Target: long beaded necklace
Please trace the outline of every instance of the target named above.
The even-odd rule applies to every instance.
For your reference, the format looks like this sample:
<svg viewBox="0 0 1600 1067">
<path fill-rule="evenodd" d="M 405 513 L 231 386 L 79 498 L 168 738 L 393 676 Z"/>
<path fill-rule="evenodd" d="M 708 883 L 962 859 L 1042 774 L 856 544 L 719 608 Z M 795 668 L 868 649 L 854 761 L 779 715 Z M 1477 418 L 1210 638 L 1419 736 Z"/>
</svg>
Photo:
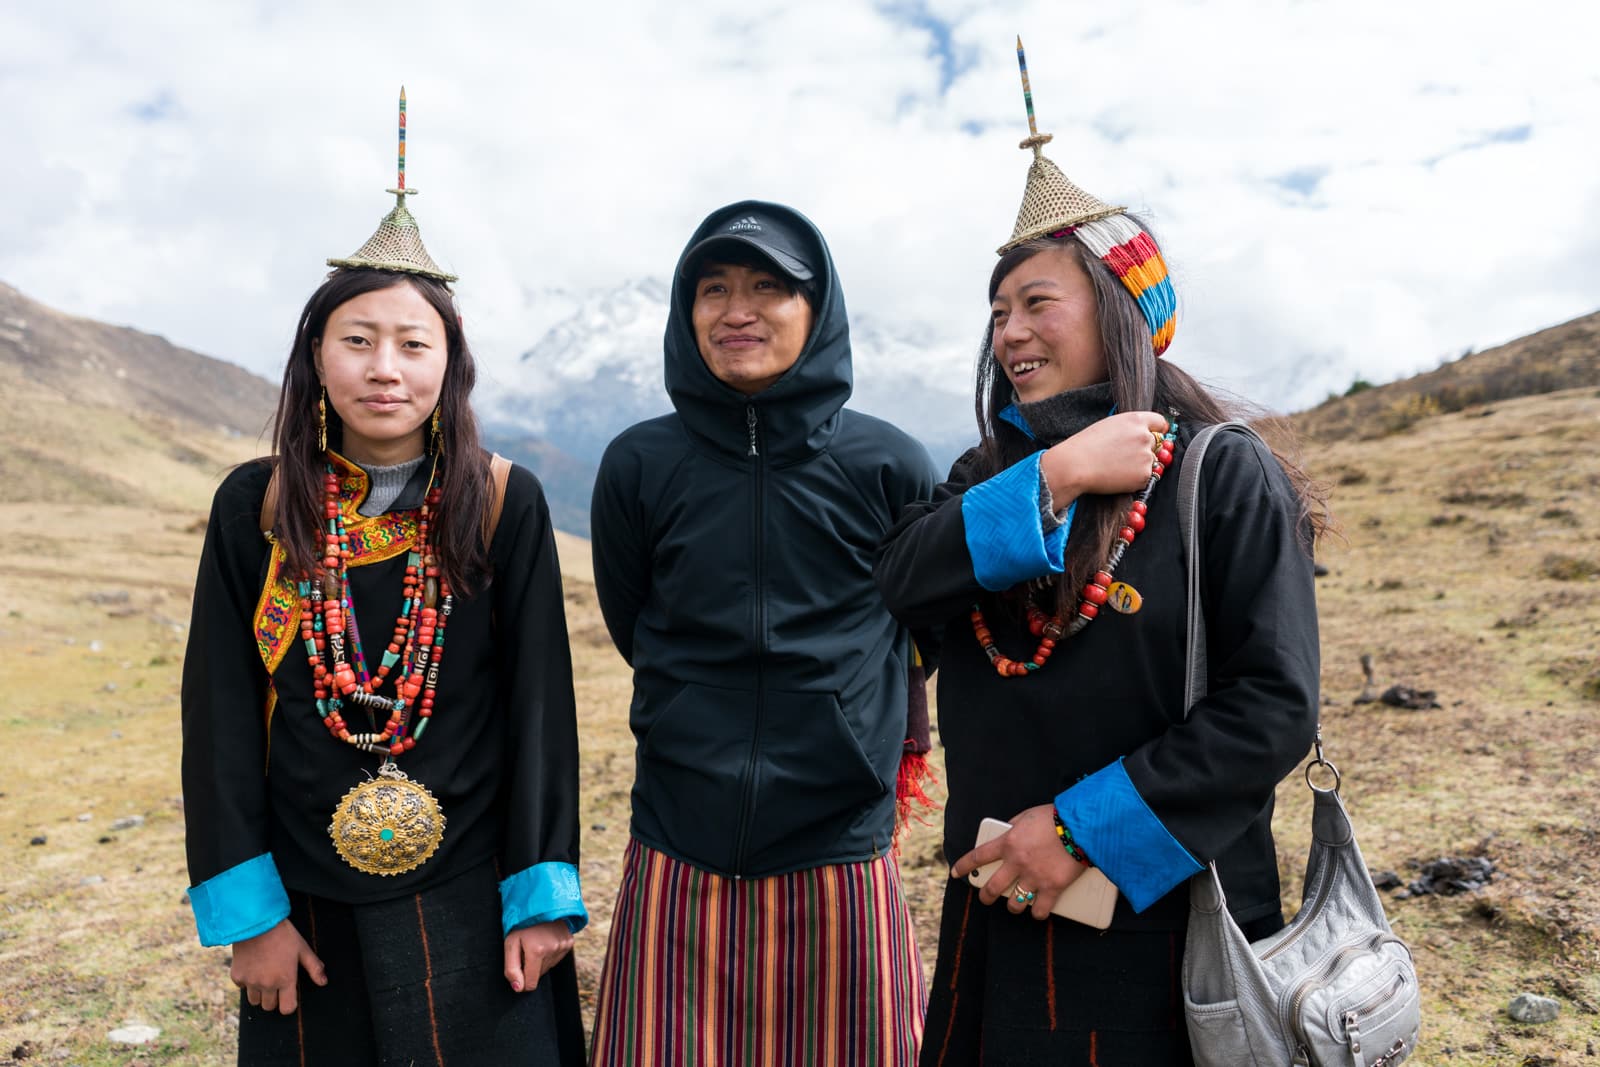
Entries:
<svg viewBox="0 0 1600 1067">
<path fill-rule="evenodd" d="M 1040 640 L 1032 657 L 1025 660 L 1013 660 L 1000 653 L 978 604 L 972 604 L 970 618 L 978 643 L 1000 677 L 1022 677 L 1043 667 L 1060 641 L 1077 635 L 1096 618 L 1101 607 L 1107 602 L 1115 571 L 1129 547 L 1144 528 L 1149 498 L 1173 457 L 1173 445 L 1177 435 L 1176 413 L 1169 420 L 1169 428 L 1156 452 L 1151 474 L 1146 486 L 1135 498 L 1115 539 L 1106 563 L 1082 589 L 1075 617 L 1067 626 L 1059 615 L 1048 615 L 1031 601 L 1026 604 L 1029 631 Z"/>
<path fill-rule="evenodd" d="M 392 875 L 415 869 L 431 856 L 441 841 L 446 821 L 433 794 L 401 772 L 393 760 L 416 746 L 432 718 L 446 630 L 454 599 L 433 558 L 429 527 L 442 493 L 430 484 L 421 509 L 417 544 L 407 557 L 401 610 L 376 673 L 369 673 L 355 616 L 349 581 L 350 541 L 338 495 L 340 480 L 330 465 L 324 477 L 322 574 L 300 577 L 301 634 L 312 670 L 316 711 L 333 737 L 364 751 L 384 756 L 376 777 L 351 788 L 336 809 L 328 830 L 338 852 L 349 864 L 366 873 Z M 351 733 L 342 713 L 346 703 L 364 709 L 370 730 Z M 378 692 L 398 666 L 392 697 Z M 388 712 L 381 731 L 377 725 L 377 711 Z"/>
</svg>

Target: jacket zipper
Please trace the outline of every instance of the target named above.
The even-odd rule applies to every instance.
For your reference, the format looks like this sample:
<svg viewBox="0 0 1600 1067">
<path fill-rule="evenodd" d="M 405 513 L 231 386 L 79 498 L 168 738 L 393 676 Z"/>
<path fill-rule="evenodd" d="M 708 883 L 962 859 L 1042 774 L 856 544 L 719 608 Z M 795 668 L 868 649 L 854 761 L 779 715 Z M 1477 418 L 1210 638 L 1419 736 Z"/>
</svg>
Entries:
<svg viewBox="0 0 1600 1067">
<path fill-rule="evenodd" d="M 764 690 L 763 667 L 766 648 L 766 615 L 764 561 L 764 463 L 759 452 L 757 438 L 757 416 L 754 404 L 747 404 L 746 413 L 749 446 L 747 457 L 752 460 L 754 484 L 752 514 L 755 575 L 756 681 L 755 721 L 745 772 L 745 793 L 741 806 L 732 874 L 737 878 L 743 878 L 750 825 L 753 821 L 756 789 L 756 776 L 764 713 Z"/>
</svg>

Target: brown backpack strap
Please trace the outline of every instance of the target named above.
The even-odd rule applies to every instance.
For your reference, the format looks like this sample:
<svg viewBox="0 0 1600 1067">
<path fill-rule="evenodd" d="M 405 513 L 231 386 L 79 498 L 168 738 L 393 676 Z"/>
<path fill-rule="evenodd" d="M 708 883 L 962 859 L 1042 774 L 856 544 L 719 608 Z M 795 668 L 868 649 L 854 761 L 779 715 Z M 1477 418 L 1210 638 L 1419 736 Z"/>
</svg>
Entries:
<svg viewBox="0 0 1600 1067">
<path fill-rule="evenodd" d="M 262 534 L 271 540 L 275 511 L 279 488 L 279 469 L 275 466 L 269 479 L 262 502 L 259 524 Z"/>
<path fill-rule="evenodd" d="M 491 456 L 490 467 L 491 494 L 490 507 L 486 520 L 484 535 L 484 543 L 486 551 L 490 547 L 501 518 L 504 507 L 506 487 L 512 465 L 511 461 L 496 452 Z"/>
</svg>

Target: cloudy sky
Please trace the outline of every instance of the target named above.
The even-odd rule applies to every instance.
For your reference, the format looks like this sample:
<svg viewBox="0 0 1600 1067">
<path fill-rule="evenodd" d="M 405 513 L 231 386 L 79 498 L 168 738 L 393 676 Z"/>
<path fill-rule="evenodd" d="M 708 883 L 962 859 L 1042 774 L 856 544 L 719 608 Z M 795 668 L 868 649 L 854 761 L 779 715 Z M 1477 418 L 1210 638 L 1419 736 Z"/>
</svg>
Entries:
<svg viewBox="0 0 1600 1067">
<path fill-rule="evenodd" d="M 902 370 L 965 390 L 993 249 L 1010 235 L 1028 158 L 1015 144 L 1027 133 L 1012 43 L 1022 33 L 1047 154 L 1086 189 L 1146 213 L 1166 247 L 1181 301 L 1173 358 L 1195 373 L 1283 409 L 1305 406 L 1361 376 L 1385 381 L 1600 307 L 1600 169 L 1591 164 L 1600 117 L 1600 4 L 1531 0 L 1513 5 L 1465 0 L 1134 0 L 1114 5 L 1047 0 L 950 0 L 552 4 L 229 2 L 22 2 L 0 6 L 1 280 L 55 307 L 156 332 L 276 377 L 301 303 L 321 278 L 324 258 L 353 252 L 392 203 L 395 95 L 403 82 L 409 97 L 408 183 L 423 191 L 411 204 L 434 256 L 455 270 L 473 342 L 494 360 L 528 347 L 547 323 L 550 289 L 578 292 L 669 271 L 684 238 L 711 207 L 750 195 L 793 203 L 830 237 L 852 308 L 927 340 L 927 358 Z"/>
</svg>

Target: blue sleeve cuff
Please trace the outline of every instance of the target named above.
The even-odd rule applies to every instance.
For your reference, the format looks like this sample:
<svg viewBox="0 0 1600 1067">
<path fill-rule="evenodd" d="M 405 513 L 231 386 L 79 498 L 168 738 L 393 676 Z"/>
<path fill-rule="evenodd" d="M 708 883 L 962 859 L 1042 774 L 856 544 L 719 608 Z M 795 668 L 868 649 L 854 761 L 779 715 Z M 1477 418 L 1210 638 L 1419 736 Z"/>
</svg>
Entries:
<svg viewBox="0 0 1600 1067">
<path fill-rule="evenodd" d="M 1037 453 L 965 491 L 961 506 L 966 539 L 976 579 L 986 590 L 999 591 L 1041 575 L 1061 573 L 1064 569 L 1063 552 L 1067 535 L 1065 525 L 1046 534 L 1041 521 L 1040 472 L 1042 453 Z"/>
<path fill-rule="evenodd" d="M 1120 760 L 1090 775 L 1057 796 L 1055 803 L 1059 816 L 1081 848 L 1129 900 L 1135 912 L 1141 912 L 1203 868 L 1158 819 L 1138 793 Z"/>
<path fill-rule="evenodd" d="M 290 904 L 271 853 L 264 853 L 226 870 L 187 891 L 201 944 L 207 946 L 231 945 L 265 933 L 289 916 Z"/>
<path fill-rule="evenodd" d="M 564 918 L 572 934 L 579 932 L 588 923 L 588 915 L 583 902 L 577 869 L 571 864 L 560 862 L 545 862 L 525 868 L 500 882 L 503 933 L 507 936 L 515 930 Z"/>
</svg>

